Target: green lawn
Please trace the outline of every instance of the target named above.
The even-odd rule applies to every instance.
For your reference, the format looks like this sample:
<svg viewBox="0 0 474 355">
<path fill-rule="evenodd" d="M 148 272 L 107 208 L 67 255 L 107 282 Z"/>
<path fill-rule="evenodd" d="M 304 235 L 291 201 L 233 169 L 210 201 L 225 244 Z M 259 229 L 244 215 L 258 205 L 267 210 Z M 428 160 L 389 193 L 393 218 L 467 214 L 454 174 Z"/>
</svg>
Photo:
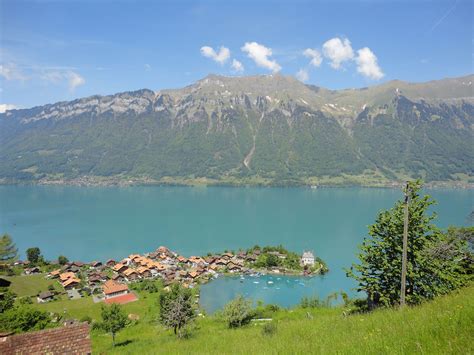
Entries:
<svg viewBox="0 0 474 355">
<path fill-rule="evenodd" d="M 140 315 L 140 320 L 135 324 L 130 325 L 118 334 L 117 341 L 120 345 L 112 348 L 110 335 L 96 330 L 92 331 L 93 353 L 133 353 L 150 354 L 158 352 L 177 354 L 201 353 L 279 353 L 380 354 L 410 354 L 414 353 L 435 354 L 474 354 L 474 285 L 417 307 L 407 308 L 403 310 L 394 309 L 382 310 L 369 314 L 344 316 L 342 308 L 303 309 L 299 308 L 277 311 L 273 317 L 278 329 L 273 336 L 262 335 L 262 324 L 251 324 L 240 329 L 228 329 L 224 323 L 212 316 L 197 319 L 189 339 L 178 340 L 170 331 L 165 329 L 156 322 L 158 311 L 157 301 L 159 293 L 140 292 L 138 301 L 123 306 L 125 313 Z M 99 321 L 101 303 L 94 304 L 91 297 L 86 297 L 79 300 L 59 300 L 44 304 L 32 304 L 36 308 L 62 314 L 66 318 L 80 318 L 88 316 Z M 41 288 L 47 289 L 48 284 L 55 281 L 44 280 L 43 276 L 11 277 L 13 291 L 20 295 L 34 295 Z"/>
<path fill-rule="evenodd" d="M 61 288 L 57 280 L 45 279 L 45 274 L 34 274 L 36 275 L 16 276 L 3 276 L 1 277 L 12 282 L 9 289 L 20 297 L 27 296 L 36 296 L 39 292 L 48 290 L 48 286 L 52 285 L 60 292 Z"/>
<path fill-rule="evenodd" d="M 251 324 L 241 329 L 228 329 L 225 324 L 211 317 L 198 320 L 190 339 L 177 340 L 170 332 L 148 319 L 141 320 L 137 325 L 129 326 L 118 334 L 117 340 L 120 345 L 112 349 L 110 336 L 98 331 L 92 333 L 93 347 L 94 353 L 133 353 L 150 354 L 159 352 L 176 354 L 203 353 L 310 353 L 333 354 L 474 354 L 474 285 L 453 294 L 418 307 L 377 311 L 371 314 L 343 316 L 341 308 L 325 309 L 314 309 L 309 311 L 301 309 L 278 312 L 273 319 L 277 325 L 277 333 L 272 336 L 262 335 L 262 325 Z"/>
</svg>

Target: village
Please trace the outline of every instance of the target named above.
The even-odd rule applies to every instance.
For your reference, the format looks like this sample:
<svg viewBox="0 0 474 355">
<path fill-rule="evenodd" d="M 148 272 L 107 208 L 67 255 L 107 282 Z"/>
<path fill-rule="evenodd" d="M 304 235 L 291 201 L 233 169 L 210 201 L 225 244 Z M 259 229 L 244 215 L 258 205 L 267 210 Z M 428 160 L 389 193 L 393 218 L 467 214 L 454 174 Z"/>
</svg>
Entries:
<svg viewBox="0 0 474 355">
<path fill-rule="evenodd" d="M 304 251 L 301 257 L 282 248 L 273 248 L 269 247 L 261 249 L 259 247 L 236 253 L 226 252 L 219 254 L 204 256 L 191 256 L 187 258 L 162 246 L 153 252 L 142 255 L 138 254 L 133 254 L 119 261 L 111 259 L 104 262 L 96 261 L 85 263 L 77 261 L 69 262 L 61 267 L 47 273 L 46 278 L 53 279 L 57 281 L 67 294 L 69 299 L 79 299 L 84 294 L 92 295 L 94 302 L 116 303 L 123 304 L 135 301 L 139 298 L 133 290 L 133 285 L 140 281 L 151 280 L 161 280 L 166 291 L 170 284 L 178 282 L 187 288 L 193 288 L 223 274 L 246 275 L 254 276 L 264 273 L 287 274 L 300 274 L 307 275 L 327 272 L 327 266 L 310 251 Z M 56 296 L 54 290 L 40 292 L 37 296 L 37 303 L 43 303 L 54 300 Z M 42 272 L 39 267 L 24 268 L 25 275 L 33 274 Z M 295 260 L 290 268 L 284 262 L 291 257 Z"/>
</svg>

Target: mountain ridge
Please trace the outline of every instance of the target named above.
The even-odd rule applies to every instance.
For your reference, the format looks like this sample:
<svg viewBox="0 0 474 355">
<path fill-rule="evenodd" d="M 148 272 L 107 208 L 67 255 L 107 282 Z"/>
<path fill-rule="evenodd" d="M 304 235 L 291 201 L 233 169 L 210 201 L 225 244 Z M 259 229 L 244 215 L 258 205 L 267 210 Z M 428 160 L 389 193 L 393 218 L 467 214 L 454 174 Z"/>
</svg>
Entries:
<svg viewBox="0 0 474 355">
<path fill-rule="evenodd" d="M 413 177 L 420 177 L 430 181 L 472 181 L 474 152 L 471 144 L 474 121 L 473 75 L 421 83 L 394 81 L 359 89 L 330 90 L 304 84 L 294 78 L 278 74 L 265 76 L 233 77 L 210 75 L 185 88 L 155 91 L 144 89 L 104 96 L 98 95 L 21 110 L 12 110 L 0 115 L 0 138 L 3 148 L 0 152 L 0 181 L 68 181 L 80 178 L 117 179 L 163 182 L 203 180 L 231 184 L 322 184 L 337 181 L 351 181 L 357 184 L 385 184 Z"/>
</svg>

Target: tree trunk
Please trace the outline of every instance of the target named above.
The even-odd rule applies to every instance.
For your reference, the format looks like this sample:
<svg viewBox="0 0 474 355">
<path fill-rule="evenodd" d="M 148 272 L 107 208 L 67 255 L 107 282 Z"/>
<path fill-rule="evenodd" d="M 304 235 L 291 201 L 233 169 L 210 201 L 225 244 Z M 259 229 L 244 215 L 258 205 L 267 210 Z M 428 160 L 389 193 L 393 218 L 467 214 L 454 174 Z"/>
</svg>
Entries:
<svg viewBox="0 0 474 355">
<path fill-rule="evenodd" d="M 113 347 L 115 347 L 115 332 L 112 332 Z"/>
<path fill-rule="evenodd" d="M 174 333 L 176 336 L 177 332 L 177 326 L 174 326 Z"/>
</svg>

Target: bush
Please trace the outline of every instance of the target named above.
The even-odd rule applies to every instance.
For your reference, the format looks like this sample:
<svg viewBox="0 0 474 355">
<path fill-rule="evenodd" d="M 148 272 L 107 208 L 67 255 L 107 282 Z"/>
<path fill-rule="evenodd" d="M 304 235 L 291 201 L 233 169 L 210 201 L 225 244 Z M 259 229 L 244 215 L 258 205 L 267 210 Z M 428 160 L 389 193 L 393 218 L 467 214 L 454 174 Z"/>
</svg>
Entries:
<svg viewBox="0 0 474 355">
<path fill-rule="evenodd" d="M 249 323 L 255 316 L 255 312 L 252 308 L 252 302 L 243 298 L 243 296 L 239 296 L 227 304 L 224 308 L 223 312 L 223 316 L 229 327 L 230 328 L 241 327 L 241 326 Z"/>
<path fill-rule="evenodd" d="M 32 304 L 33 302 L 29 296 L 27 296 L 19 298 L 19 304 L 22 305 Z"/>
<path fill-rule="evenodd" d="M 303 308 L 320 308 L 324 307 L 324 302 L 320 300 L 318 296 L 306 297 L 306 296 L 302 298 L 300 302 L 300 306 Z"/>
<path fill-rule="evenodd" d="M 265 324 L 264 325 L 262 329 L 262 335 L 267 336 L 272 336 L 276 333 L 277 329 L 277 325 L 272 321 Z"/>
<path fill-rule="evenodd" d="M 93 323 L 92 322 L 92 318 L 90 316 L 86 315 L 85 315 L 80 318 L 80 322 L 87 322 L 89 324 Z"/>
</svg>

